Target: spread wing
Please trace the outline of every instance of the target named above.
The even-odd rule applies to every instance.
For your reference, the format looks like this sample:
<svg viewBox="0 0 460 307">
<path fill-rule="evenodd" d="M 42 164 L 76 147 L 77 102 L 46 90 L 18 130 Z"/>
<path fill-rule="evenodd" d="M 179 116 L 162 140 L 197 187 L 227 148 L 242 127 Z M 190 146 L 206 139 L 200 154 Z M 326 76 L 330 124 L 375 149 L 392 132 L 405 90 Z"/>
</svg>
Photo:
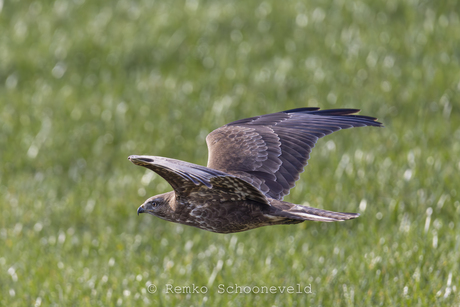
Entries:
<svg viewBox="0 0 460 307">
<path fill-rule="evenodd" d="M 127 157 L 130 161 L 137 165 L 145 167 L 157 173 L 171 185 L 178 197 L 186 197 L 193 193 L 208 193 L 210 198 L 217 198 L 221 201 L 252 200 L 269 205 L 265 196 L 259 190 L 249 183 L 239 178 L 221 171 L 190 163 L 174 159 L 155 156 L 139 156 L 134 155 Z"/>
<path fill-rule="evenodd" d="M 356 109 L 342 109 L 320 110 L 316 108 L 299 108 L 240 120 L 230 123 L 211 132 L 206 139 L 209 152 L 208 167 L 238 176 L 259 189 L 268 197 L 281 200 L 295 184 L 307 163 L 310 153 L 318 139 L 341 129 L 368 126 L 383 126 L 376 118 L 352 114 L 361 111 Z"/>
</svg>

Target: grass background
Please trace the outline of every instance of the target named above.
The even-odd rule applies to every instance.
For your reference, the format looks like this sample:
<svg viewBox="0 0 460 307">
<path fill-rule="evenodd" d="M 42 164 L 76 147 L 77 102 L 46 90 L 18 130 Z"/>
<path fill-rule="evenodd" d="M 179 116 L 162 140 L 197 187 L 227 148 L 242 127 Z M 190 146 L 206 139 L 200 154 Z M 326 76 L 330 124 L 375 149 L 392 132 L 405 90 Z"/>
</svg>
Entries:
<svg viewBox="0 0 460 307">
<path fill-rule="evenodd" d="M 460 169 L 460 92 L 460 7 L 457 1 L 392 0 L 388 1 L 273 1 L 194 0 L 142 1 L 0 1 L 0 306 L 97 306 L 124 305 L 198 306 L 213 305 L 329 306 L 366 305 L 447 306 L 460 305 L 459 274 L 460 246 L 458 174 Z M 341 131 L 319 141 L 308 166 L 286 201 L 339 211 L 361 212 L 360 219 L 343 223 L 304 223 L 299 225 L 268 227 L 231 235 L 220 235 L 166 222 L 146 215 L 136 216 L 136 208 L 149 196 L 167 191 L 171 188 L 159 177 L 129 163 L 126 157 L 132 154 L 162 155 L 201 164 L 207 164 L 206 134 L 232 120 L 304 106 L 331 108 L 353 107 L 362 109 L 362 114 L 378 117 L 387 128 L 364 128 Z M 311 286 L 313 294 L 218 294 L 218 285 L 232 286 Z M 208 286 L 207 294 L 164 294 L 166 284 L 177 286 Z M 156 284 L 158 293 L 149 294 L 147 284 Z"/>
</svg>

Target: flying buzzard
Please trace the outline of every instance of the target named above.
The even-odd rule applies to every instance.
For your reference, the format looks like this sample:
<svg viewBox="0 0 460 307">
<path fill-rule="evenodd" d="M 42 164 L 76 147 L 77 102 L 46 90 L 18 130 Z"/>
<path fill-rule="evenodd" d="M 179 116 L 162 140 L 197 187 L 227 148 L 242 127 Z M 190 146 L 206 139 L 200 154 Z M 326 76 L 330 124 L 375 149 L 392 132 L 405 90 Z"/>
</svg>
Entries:
<svg viewBox="0 0 460 307">
<path fill-rule="evenodd" d="M 282 201 L 283 197 L 288 194 L 306 165 L 311 151 L 318 139 L 341 129 L 368 126 L 383 126 L 376 118 L 354 114 L 361 110 L 355 109 L 342 109 L 320 110 L 316 108 L 299 108 L 281 112 L 248 118 L 232 122 L 213 131 L 206 137 L 209 153 L 207 167 L 165 157 L 132 155 L 128 159 L 135 164 L 148 168 L 163 177 L 172 187 L 173 191 L 148 198 L 138 209 L 138 213 L 148 213 L 168 221 L 183 224 L 218 233 L 231 233 L 244 231 L 263 226 L 282 224 L 297 224 L 306 220 L 326 222 L 341 221 L 357 218 L 360 214 L 334 212 L 290 203 Z"/>
</svg>

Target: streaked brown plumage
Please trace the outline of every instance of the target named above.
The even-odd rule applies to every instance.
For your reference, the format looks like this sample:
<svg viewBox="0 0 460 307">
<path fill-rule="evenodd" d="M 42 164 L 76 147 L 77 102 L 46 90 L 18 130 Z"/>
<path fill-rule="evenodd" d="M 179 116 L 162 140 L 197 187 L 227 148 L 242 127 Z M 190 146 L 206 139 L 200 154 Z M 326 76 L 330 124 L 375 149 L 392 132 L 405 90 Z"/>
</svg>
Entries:
<svg viewBox="0 0 460 307">
<path fill-rule="evenodd" d="M 174 159 L 152 156 L 130 156 L 128 159 L 135 164 L 148 168 L 163 177 L 172 187 L 173 191 L 148 198 L 138 209 L 138 213 L 148 213 L 168 221 L 179 223 L 218 233 L 230 233 L 244 231 L 263 226 L 282 224 L 296 224 L 307 220 L 327 222 L 349 220 L 360 216 L 355 213 L 340 213 L 293 204 L 281 200 L 288 194 L 306 165 L 311 151 L 318 139 L 338 130 L 354 127 L 372 126 L 383 127 L 374 117 L 355 115 L 360 110 L 354 109 L 343 109 L 321 110 L 317 108 L 300 108 L 236 121 L 219 128 L 210 133 L 206 139 L 209 151 L 208 165 L 206 167 Z"/>
</svg>

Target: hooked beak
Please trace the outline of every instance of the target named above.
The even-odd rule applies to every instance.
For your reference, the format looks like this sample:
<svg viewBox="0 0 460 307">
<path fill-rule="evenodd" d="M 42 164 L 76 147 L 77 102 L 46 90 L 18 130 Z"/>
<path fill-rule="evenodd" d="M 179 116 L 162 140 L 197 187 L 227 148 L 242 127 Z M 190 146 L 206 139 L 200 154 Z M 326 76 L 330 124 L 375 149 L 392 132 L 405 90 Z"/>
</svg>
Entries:
<svg viewBox="0 0 460 307">
<path fill-rule="evenodd" d="M 138 216 L 140 213 L 144 213 L 145 211 L 145 210 L 142 205 L 138 208 L 137 212 Z"/>
</svg>

